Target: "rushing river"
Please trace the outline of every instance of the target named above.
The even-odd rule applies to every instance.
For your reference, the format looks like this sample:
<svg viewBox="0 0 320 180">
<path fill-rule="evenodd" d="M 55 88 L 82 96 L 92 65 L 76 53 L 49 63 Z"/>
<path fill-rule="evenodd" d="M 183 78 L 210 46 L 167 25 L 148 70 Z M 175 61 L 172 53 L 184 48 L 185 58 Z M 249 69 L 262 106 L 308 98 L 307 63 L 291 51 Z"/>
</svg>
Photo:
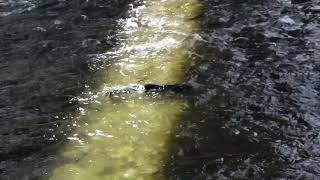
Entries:
<svg viewBox="0 0 320 180">
<path fill-rule="evenodd" d="M 152 93 L 136 92 L 127 93 L 123 92 L 108 95 L 108 92 L 116 91 L 125 86 L 131 86 L 138 83 L 143 84 L 153 83 L 163 85 L 184 83 L 186 73 L 195 58 L 190 50 L 194 41 L 193 34 L 197 27 L 197 22 L 189 19 L 198 14 L 199 4 L 196 0 L 167 0 L 163 1 L 151 0 L 145 2 L 141 5 L 130 10 L 132 16 L 120 22 L 121 31 L 117 34 L 119 46 L 107 53 L 97 55 L 97 61 L 107 61 L 97 72 L 101 88 L 94 94 L 90 91 L 86 93 L 89 97 L 79 100 L 88 106 L 79 108 L 83 115 L 73 120 L 75 128 L 73 136 L 67 138 L 72 141 L 64 145 L 61 158 L 69 160 L 67 164 L 57 167 L 50 179 L 72 179 L 77 180 L 84 179 L 137 179 L 166 179 L 161 166 L 166 162 L 168 151 L 168 141 L 170 134 L 180 115 L 187 108 L 187 104 L 171 95 L 161 95 L 157 92 Z M 94 69 L 97 64 L 92 64 Z"/>
<path fill-rule="evenodd" d="M 253 0 L 83 0 L 0 0 L 0 179 L 9 180 L 50 179 L 54 180 L 147 179 L 175 179 L 179 180 L 204 179 L 320 179 L 320 82 L 320 24 L 320 0 L 281 0 L 275 1 Z M 188 85 L 186 91 L 144 92 L 143 84 L 174 85 Z M 130 92 L 120 90 L 129 88 Z"/>
</svg>

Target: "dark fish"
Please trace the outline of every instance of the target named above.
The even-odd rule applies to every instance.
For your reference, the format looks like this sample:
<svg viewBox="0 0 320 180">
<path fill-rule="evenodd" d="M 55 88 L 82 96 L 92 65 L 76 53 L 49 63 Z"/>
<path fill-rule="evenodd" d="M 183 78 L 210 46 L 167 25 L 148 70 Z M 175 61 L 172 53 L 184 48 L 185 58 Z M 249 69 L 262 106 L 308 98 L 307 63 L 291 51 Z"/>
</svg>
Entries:
<svg viewBox="0 0 320 180">
<path fill-rule="evenodd" d="M 189 85 L 183 84 L 165 85 L 149 84 L 142 85 L 138 84 L 134 84 L 134 85 L 125 86 L 125 87 L 118 89 L 111 91 L 113 92 L 106 93 L 110 96 L 115 95 L 113 94 L 130 93 L 138 92 L 140 93 L 144 92 L 149 93 L 167 92 L 172 93 L 181 93 L 186 92 L 191 90 L 193 88 Z"/>
<path fill-rule="evenodd" d="M 179 93 L 184 92 L 190 90 L 191 90 L 191 86 L 184 84 L 165 85 L 148 84 L 147 83 L 144 87 L 146 92 L 168 92 Z"/>
</svg>

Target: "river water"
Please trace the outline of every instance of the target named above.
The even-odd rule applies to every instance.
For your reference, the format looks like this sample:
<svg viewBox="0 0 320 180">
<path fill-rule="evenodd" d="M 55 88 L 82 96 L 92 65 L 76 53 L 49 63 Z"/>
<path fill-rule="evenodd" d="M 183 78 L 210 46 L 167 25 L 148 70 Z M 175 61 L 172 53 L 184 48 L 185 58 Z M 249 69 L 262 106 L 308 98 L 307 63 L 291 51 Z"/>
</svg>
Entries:
<svg viewBox="0 0 320 180">
<path fill-rule="evenodd" d="M 0 179 L 149 179 L 320 179 L 320 138 L 319 83 L 320 33 L 319 24 L 320 2 L 316 0 L 282 0 L 274 1 L 252 0 L 150 0 L 146 1 L 60 0 L 30 0 L 26 1 L 0 0 Z M 148 83 L 159 84 L 186 84 L 193 89 L 186 92 L 158 92 L 148 93 L 140 91 L 110 94 L 109 92 L 129 86 Z"/>
</svg>

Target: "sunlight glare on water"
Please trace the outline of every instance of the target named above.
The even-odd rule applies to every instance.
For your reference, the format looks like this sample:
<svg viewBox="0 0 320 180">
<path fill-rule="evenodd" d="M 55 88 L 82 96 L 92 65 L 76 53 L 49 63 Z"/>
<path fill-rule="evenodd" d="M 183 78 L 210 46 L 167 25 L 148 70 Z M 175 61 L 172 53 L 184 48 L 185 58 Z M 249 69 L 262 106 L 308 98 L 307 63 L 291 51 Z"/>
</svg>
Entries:
<svg viewBox="0 0 320 180">
<path fill-rule="evenodd" d="M 83 106 L 78 120 L 72 125 L 75 127 L 74 134 L 69 137 L 67 142 L 61 151 L 62 165 L 58 165 L 52 174 L 50 179 L 55 180 L 65 179 L 72 180 L 85 180 L 90 179 L 94 180 L 105 179 L 111 180 L 128 179 L 166 179 L 163 169 L 169 148 L 168 144 L 171 131 L 188 105 L 183 99 L 167 94 L 149 94 L 141 93 L 121 94 L 115 97 L 109 97 L 104 95 L 109 91 L 118 87 L 134 84 L 152 83 L 157 84 L 177 84 L 185 82 L 185 73 L 195 62 L 192 51 L 197 24 L 192 18 L 198 15 L 199 3 L 195 0 L 150 0 L 139 6 L 131 9 L 132 17 L 118 21 L 123 28 L 118 34 L 119 46 L 103 55 L 107 60 L 106 66 L 98 71 L 98 78 L 102 79 L 103 84 L 97 84 L 102 89 L 96 94 L 86 93 L 90 98 L 82 98 Z"/>
</svg>

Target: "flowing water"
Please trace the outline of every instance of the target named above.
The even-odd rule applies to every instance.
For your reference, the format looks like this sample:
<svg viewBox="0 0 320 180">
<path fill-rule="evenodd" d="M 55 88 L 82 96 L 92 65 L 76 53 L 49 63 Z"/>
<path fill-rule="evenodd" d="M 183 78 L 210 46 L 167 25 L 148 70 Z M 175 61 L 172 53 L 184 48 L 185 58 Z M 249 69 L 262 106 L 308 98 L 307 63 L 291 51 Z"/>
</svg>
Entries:
<svg viewBox="0 0 320 180">
<path fill-rule="evenodd" d="M 0 0 L 0 179 L 10 180 L 49 179 L 55 180 L 66 179 L 175 179 L 179 180 L 204 179 L 320 179 L 320 133 L 319 63 L 320 53 L 319 0 L 281 0 L 275 1 L 253 0 L 107 0 Z M 179 92 L 145 92 L 141 85 L 150 83 L 161 85 L 188 85 L 191 89 Z M 117 90 L 130 88 L 130 92 Z"/>
<path fill-rule="evenodd" d="M 106 53 L 97 55 L 98 61 L 107 61 L 97 72 L 101 88 L 95 92 L 87 91 L 88 98 L 79 100 L 89 106 L 79 108 L 83 111 L 81 117 L 74 119 L 74 135 L 67 138 L 72 141 L 64 145 L 61 158 L 69 160 L 65 165 L 59 165 L 54 171 L 50 179 L 72 179 L 77 180 L 84 179 L 165 179 L 162 167 L 167 158 L 168 144 L 169 135 L 180 115 L 188 105 L 182 100 L 169 95 L 154 93 L 149 94 L 136 92 L 112 95 L 108 96 L 108 92 L 119 89 L 123 86 L 128 86 L 139 83 L 144 84 L 150 83 L 157 84 L 176 84 L 184 82 L 185 73 L 194 59 L 190 50 L 194 41 L 193 34 L 197 27 L 197 23 L 189 19 L 198 14 L 199 4 L 196 0 L 184 1 L 168 0 L 164 1 L 150 0 L 131 10 L 131 17 L 119 22 L 123 30 L 117 35 L 120 46 Z"/>
</svg>

